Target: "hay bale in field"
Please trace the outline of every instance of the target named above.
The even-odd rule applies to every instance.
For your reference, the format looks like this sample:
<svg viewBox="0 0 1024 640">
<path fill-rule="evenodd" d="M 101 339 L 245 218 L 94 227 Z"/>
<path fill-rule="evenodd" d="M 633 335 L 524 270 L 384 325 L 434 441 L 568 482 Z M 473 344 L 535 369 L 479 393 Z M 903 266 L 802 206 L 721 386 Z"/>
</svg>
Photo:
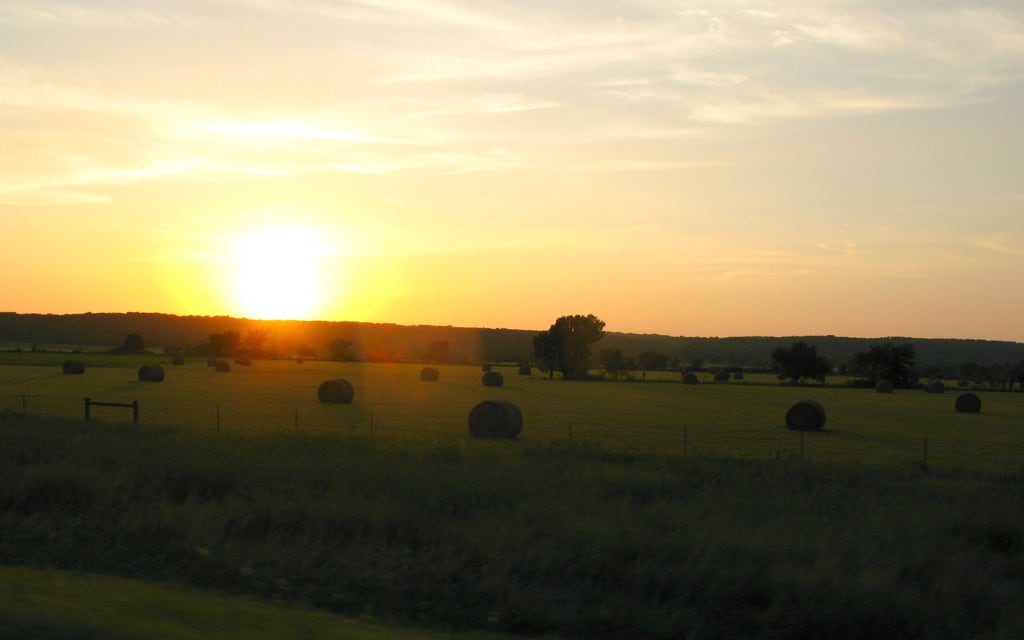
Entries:
<svg viewBox="0 0 1024 640">
<path fill-rule="evenodd" d="M 729 372 L 723 371 L 719 371 L 714 373 L 713 378 L 714 382 L 727 382 L 730 378 Z"/>
<path fill-rule="evenodd" d="M 210 367 L 214 367 L 217 361 L 217 358 L 213 356 L 208 356 L 207 361 L 207 366 Z"/>
<path fill-rule="evenodd" d="M 150 382 L 162 382 L 165 377 L 165 373 L 163 367 L 159 365 L 143 365 L 138 371 L 138 377 L 139 381 Z"/>
<path fill-rule="evenodd" d="M 298 364 L 302 364 L 304 363 L 304 359 L 301 357 L 297 357 L 294 361 Z"/>
<path fill-rule="evenodd" d="M 492 365 L 488 364 L 483 364 L 481 367 L 481 371 L 486 372 L 490 372 L 492 369 Z"/>
<path fill-rule="evenodd" d="M 875 391 L 878 393 L 883 393 L 890 394 L 894 392 L 894 385 L 888 380 L 882 379 L 877 382 L 875 386 Z"/>
<path fill-rule="evenodd" d="M 682 374 L 682 380 L 683 384 L 695 385 L 699 383 L 699 379 L 696 373 L 688 371 Z"/>
<path fill-rule="evenodd" d="M 345 379 L 340 378 L 325 381 L 321 383 L 318 389 L 318 398 L 321 403 L 352 403 L 354 396 L 354 390 L 350 382 Z"/>
<path fill-rule="evenodd" d="M 826 418 L 825 412 L 823 406 L 818 402 L 811 400 L 803 400 L 790 407 L 786 414 L 786 427 L 792 430 L 809 431 L 819 431 L 823 428 Z"/>
<path fill-rule="evenodd" d="M 526 365 L 520 365 L 518 369 L 518 374 L 522 376 L 528 376 L 532 375 L 532 370 L 530 366 Z"/>
<path fill-rule="evenodd" d="M 437 369 L 429 367 L 425 367 L 421 370 L 420 377 L 420 381 L 434 382 L 439 380 L 439 372 Z"/>
<path fill-rule="evenodd" d="M 512 402 L 505 400 L 487 400 L 476 405 L 471 411 L 468 418 L 469 430 L 472 435 L 479 438 L 508 439 L 514 438 L 522 431 L 522 414 L 518 407 Z"/>
<path fill-rule="evenodd" d="M 925 388 L 928 393 L 941 394 L 945 391 L 945 386 L 943 381 L 935 379 L 929 382 Z"/>
<path fill-rule="evenodd" d="M 216 360 L 214 364 L 214 368 L 216 372 L 222 372 L 222 373 L 231 371 L 231 367 L 230 363 L 225 360 Z"/>
<path fill-rule="evenodd" d="M 250 357 L 246 356 L 239 356 L 234 359 L 235 364 L 242 366 L 251 366 L 252 362 Z"/>
<path fill-rule="evenodd" d="M 975 393 L 960 393 L 955 402 L 955 408 L 957 412 L 966 413 L 976 413 L 980 412 L 981 406 L 981 400 Z"/>
<path fill-rule="evenodd" d="M 84 374 L 85 370 L 84 362 L 79 360 L 64 360 L 62 367 L 63 374 L 76 375 Z"/>
<path fill-rule="evenodd" d="M 504 381 L 503 376 L 500 372 L 488 371 L 482 375 L 482 385 L 490 387 L 497 387 L 502 386 Z"/>
</svg>

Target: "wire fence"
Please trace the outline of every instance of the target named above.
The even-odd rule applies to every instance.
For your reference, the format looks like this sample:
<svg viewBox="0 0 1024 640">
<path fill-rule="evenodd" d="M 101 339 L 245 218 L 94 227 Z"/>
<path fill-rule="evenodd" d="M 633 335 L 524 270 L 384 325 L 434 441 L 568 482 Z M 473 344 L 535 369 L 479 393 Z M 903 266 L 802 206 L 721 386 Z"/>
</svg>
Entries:
<svg viewBox="0 0 1024 640">
<path fill-rule="evenodd" d="M 982 440 L 965 437 L 912 437 L 865 435 L 840 431 L 802 432 L 757 425 L 741 428 L 710 425 L 680 425 L 665 421 L 640 421 L 626 410 L 616 414 L 588 415 L 577 412 L 547 412 L 542 416 L 524 415 L 523 440 L 548 443 L 578 443 L 624 452 L 751 459 L 776 459 L 869 464 L 911 464 L 955 467 L 998 472 L 1024 471 L 1024 437 Z M 420 404 L 395 402 L 334 405 L 312 401 L 251 398 L 243 402 L 166 404 L 158 402 L 141 402 L 137 407 L 139 428 L 169 427 L 256 432 L 291 431 L 329 432 L 345 436 L 366 436 L 436 440 L 468 438 L 468 407 L 441 404 L 424 413 Z M 32 394 L 0 395 L 0 410 L 68 420 L 85 420 L 85 398 Z M 122 407 L 93 404 L 90 419 L 110 423 L 133 423 L 133 411 Z"/>
</svg>

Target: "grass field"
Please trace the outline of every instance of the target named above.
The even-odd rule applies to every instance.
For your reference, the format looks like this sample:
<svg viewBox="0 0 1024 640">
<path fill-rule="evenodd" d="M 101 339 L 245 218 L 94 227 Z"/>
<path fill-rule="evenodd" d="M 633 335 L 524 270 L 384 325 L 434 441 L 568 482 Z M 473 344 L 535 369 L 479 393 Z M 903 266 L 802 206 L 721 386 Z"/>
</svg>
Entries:
<svg viewBox="0 0 1024 640">
<path fill-rule="evenodd" d="M 909 390 L 887 395 L 856 387 L 812 385 L 802 388 L 777 384 L 770 376 L 749 376 L 741 382 L 683 385 L 676 382 L 552 382 L 541 375 L 519 376 L 514 367 L 500 368 L 506 378 L 503 388 L 483 388 L 478 367 L 440 365 L 441 379 L 434 384 L 419 381 L 420 365 L 327 362 L 255 361 L 251 367 L 235 366 L 229 374 L 215 373 L 204 361 L 192 360 L 183 366 L 166 365 L 168 357 L 86 356 L 87 372 L 79 377 L 60 373 L 61 354 L 7 353 L 0 360 L 0 407 L 42 416 L 82 419 L 84 398 L 108 402 L 140 401 L 140 429 L 156 426 L 253 431 L 324 431 L 354 435 L 379 435 L 434 439 L 465 438 L 468 411 L 482 399 L 509 399 L 521 407 L 525 424 L 522 438 L 536 442 L 567 441 L 593 443 L 620 450 L 757 458 L 802 457 L 811 459 L 876 463 L 922 462 L 1003 471 L 1024 466 L 1024 393 L 977 392 L 983 403 L 981 414 L 959 414 L 954 411 L 955 388 L 941 395 Z M 825 432 L 802 435 L 785 430 L 784 415 L 789 406 L 804 398 L 818 400 L 828 414 Z M 317 402 L 316 389 L 323 380 L 336 377 L 348 378 L 356 389 L 352 405 L 327 405 Z M 167 380 L 157 384 L 137 382 L 137 366 L 151 362 L 163 362 Z M 128 422 L 132 413 L 125 409 L 94 407 L 94 420 Z"/>
</svg>

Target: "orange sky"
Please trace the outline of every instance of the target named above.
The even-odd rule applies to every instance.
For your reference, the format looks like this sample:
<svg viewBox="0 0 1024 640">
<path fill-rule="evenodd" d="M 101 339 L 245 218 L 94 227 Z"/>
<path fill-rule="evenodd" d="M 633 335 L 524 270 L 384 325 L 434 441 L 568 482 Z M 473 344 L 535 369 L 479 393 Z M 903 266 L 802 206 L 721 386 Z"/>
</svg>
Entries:
<svg viewBox="0 0 1024 640">
<path fill-rule="evenodd" d="M 7 0 L 0 8 L 0 209 L 5 246 L 0 255 L 0 310 L 51 313 L 139 311 L 543 329 L 561 314 L 595 313 L 614 331 L 718 336 L 815 334 L 1024 339 L 1024 159 L 1024 8 L 988 0 L 964 7 L 912 1 L 893 7 L 874 2 L 692 2 L 542 2 L 208 0 L 191 2 Z"/>
</svg>

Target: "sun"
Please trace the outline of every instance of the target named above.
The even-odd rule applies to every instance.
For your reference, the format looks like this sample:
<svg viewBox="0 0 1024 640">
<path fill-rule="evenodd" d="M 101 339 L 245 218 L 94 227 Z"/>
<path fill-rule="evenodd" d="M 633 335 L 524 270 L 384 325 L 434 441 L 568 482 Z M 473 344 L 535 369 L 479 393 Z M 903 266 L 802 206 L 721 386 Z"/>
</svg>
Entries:
<svg viewBox="0 0 1024 640">
<path fill-rule="evenodd" d="M 317 260 L 322 253 L 322 244 L 314 231 L 301 227 L 285 226 L 265 229 L 240 236 L 236 246 L 236 257 L 238 265 L 237 294 L 249 317 L 260 319 L 308 319 L 321 294 Z"/>
</svg>

